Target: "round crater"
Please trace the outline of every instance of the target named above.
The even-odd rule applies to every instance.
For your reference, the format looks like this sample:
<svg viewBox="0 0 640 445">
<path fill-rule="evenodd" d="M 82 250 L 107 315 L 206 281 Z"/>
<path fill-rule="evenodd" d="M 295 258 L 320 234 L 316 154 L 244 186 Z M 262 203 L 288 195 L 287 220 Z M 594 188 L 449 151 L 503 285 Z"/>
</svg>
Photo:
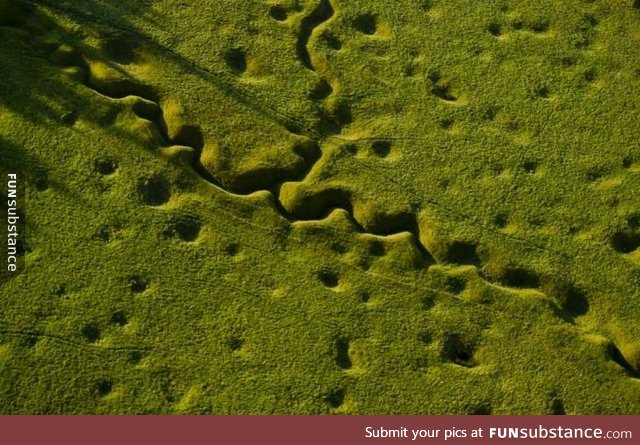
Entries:
<svg viewBox="0 0 640 445">
<path fill-rule="evenodd" d="M 49 189 L 49 183 L 48 176 L 46 172 L 37 172 L 36 175 L 37 175 L 35 179 L 35 186 L 37 191 L 41 192 L 45 191 Z"/>
<path fill-rule="evenodd" d="M 228 342 L 228 346 L 231 351 L 235 352 L 241 349 L 245 342 L 244 339 L 238 336 L 233 336 L 235 337 L 230 338 Z"/>
<path fill-rule="evenodd" d="M 372 14 L 364 14 L 359 16 L 354 20 L 353 25 L 355 29 L 364 34 L 368 35 L 372 35 L 376 33 L 377 27 L 377 17 Z"/>
<path fill-rule="evenodd" d="M 544 33 L 548 31 L 550 27 L 550 25 L 548 21 L 544 19 L 539 19 L 534 21 L 533 21 L 530 26 L 531 31 L 535 33 Z"/>
<path fill-rule="evenodd" d="M 137 191 L 141 202 L 150 206 L 159 206 L 168 202 L 171 196 L 170 185 L 166 179 L 160 176 L 152 176 L 139 179 Z"/>
<path fill-rule="evenodd" d="M 456 334 L 447 334 L 444 339 L 443 344 L 442 355 L 443 359 L 454 363 L 460 366 L 469 368 L 477 366 L 477 364 L 474 358 L 475 348 L 470 344 L 464 341 L 460 335 Z"/>
<path fill-rule="evenodd" d="M 615 233 L 611 239 L 611 244 L 614 249 L 618 252 L 624 254 L 628 254 L 633 252 L 640 247 L 640 234 L 632 230 L 625 229 Z"/>
<path fill-rule="evenodd" d="M 380 140 L 373 142 L 371 147 L 374 154 L 381 158 L 385 158 L 389 156 L 392 147 L 389 141 Z"/>
<path fill-rule="evenodd" d="M 344 403 L 345 394 L 345 390 L 341 388 L 332 390 L 328 393 L 325 399 L 333 409 L 338 408 Z"/>
<path fill-rule="evenodd" d="M 235 242 L 230 242 L 232 243 L 227 244 L 224 249 L 225 253 L 229 256 L 237 256 L 240 250 L 240 246 L 239 243 Z"/>
<path fill-rule="evenodd" d="M 321 283 L 325 286 L 329 288 L 334 288 L 338 286 L 339 282 L 338 274 L 332 271 L 324 270 L 319 272 L 318 272 L 317 276 Z"/>
<path fill-rule="evenodd" d="M 165 237 L 176 237 L 186 242 L 194 242 L 198 237 L 201 230 L 201 223 L 196 217 L 190 216 L 181 216 L 169 222 L 169 226 L 164 233 Z"/>
<path fill-rule="evenodd" d="M 87 324 L 82 328 L 81 333 L 85 340 L 90 343 L 94 343 L 100 340 L 101 334 L 100 330 L 97 325 L 93 324 Z"/>
<path fill-rule="evenodd" d="M 224 60 L 226 64 L 231 70 L 237 74 L 242 74 L 248 69 L 247 60 L 245 52 L 242 49 L 236 48 L 229 50 L 224 54 Z"/>
<path fill-rule="evenodd" d="M 495 37 L 499 37 L 502 33 L 501 25 L 498 23 L 491 23 L 487 28 L 488 32 Z"/>
<path fill-rule="evenodd" d="M 500 213 L 495 216 L 493 220 L 493 224 L 498 228 L 504 228 L 507 226 L 508 222 L 508 217 L 505 213 Z"/>
<path fill-rule="evenodd" d="M 104 379 L 100 379 L 96 384 L 96 389 L 98 394 L 103 397 L 108 395 L 112 391 L 113 387 L 113 383 L 111 381 Z"/>
<path fill-rule="evenodd" d="M 528 174 L 532 174 L 532 175 L 536 173 L 538 169 L 538 163 L 535 161 L 527 161 L 523 163 L 523 170 Z"/>
<path fill-rule="evenodd" d="M 500 280 L 505 286 L 509 287 L 523 289 L 534 289 L 540 287 L 540 277 L 535 272 L 519 267 L 507 267 L 500 276 Z"/>
<path fill-rule="evenodd" d="M 135 274 L 134 276 L 129 277 L 128 281 L 129 285 L 129 289 L 134 293 L 142 293 L 147 289 L 148 285 L 148 281 L 144 278 Z"/>
<path fill-rule="evenodd" d="M 548 86 L 544 85 L 540 85 L 536 87 L 534 91 L 536 96 L 543 99 L 547 99 L 551 96 L 551 92 Z"/>
<path fill-rule="evenodd" d="M 279 5 L 273 5 L 269 10 L 269 14 L 274 20 L 279 21 L 283 21 L 287 19 L 288 15 L 287 10 L 283 7 Z"/>
<path fill-rule="evenodd" d="M 94 166 L 94 170 L 101 175 L 105 176 L 114 174 L 118 168 L 118 162 L 111 158 L 103 158 L 95 161 Z"/>
<path fill-rule="evenodd" d="M 124 311 L 117 311 L 112 314 L 110 321 L 111 323 L 121 327 L 127 324 L 127 319 L 126 315 Z"/>
</svg>

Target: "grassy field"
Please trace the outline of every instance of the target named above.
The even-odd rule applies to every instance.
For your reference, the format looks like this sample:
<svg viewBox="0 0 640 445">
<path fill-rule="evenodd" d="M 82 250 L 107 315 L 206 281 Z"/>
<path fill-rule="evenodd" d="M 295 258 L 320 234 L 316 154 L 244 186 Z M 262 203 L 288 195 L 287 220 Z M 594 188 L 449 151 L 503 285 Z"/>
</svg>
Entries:
<svg viewBox="0 0 640 445">
<path fill-rule="evenodd" d="M 26 193 L 22 273 L 0 272 L 0 412 L 4 414 L 103 413 L 239 414 L 640 414 L 640 1 L 628 0 L 196 0 L 0 0 L 0 168 L 19 173 Z"/>
</svg>

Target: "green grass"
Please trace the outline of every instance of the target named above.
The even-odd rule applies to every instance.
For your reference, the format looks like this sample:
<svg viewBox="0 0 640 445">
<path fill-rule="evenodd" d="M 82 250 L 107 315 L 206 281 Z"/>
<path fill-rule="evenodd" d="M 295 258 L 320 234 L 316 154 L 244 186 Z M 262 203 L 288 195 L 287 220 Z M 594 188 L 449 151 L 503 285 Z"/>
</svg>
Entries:
<svg viewBox="0 0 640 445">
<path fill-rule="evenodd" d="M 0 275 L 0 400 L 3 413 L 553 414 L 637 414 L 640 410 L 640 108 L 640 12 L 632 0 L 597 1 L 292 0 L 106 1 L 0 0 L 0 166 L 24 174 L 26 193 L 25 271 L 18 276 Z"/>
</svg>

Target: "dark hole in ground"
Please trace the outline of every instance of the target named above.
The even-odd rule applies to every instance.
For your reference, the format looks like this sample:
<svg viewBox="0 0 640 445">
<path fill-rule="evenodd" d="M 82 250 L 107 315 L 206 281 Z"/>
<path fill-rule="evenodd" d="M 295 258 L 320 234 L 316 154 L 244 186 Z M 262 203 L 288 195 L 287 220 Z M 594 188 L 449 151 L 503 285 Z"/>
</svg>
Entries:
<svg viewBox="0 0 640 445">
<path fill-rule="evenodd" d="M 533 174 L 537 172 L 538 166 L 537 162 L 533 161 L 527 161 L 523 164 L 523 168 L 526 173 L 531 174 Z"/>
<path fill-rule="evenodd" d="M 584 78 L 587 82 L 591 82 L 595 81 L 596 77 L 596 73 L 595 69 L 589 69 L 584 72 Z"/>
<path fill-rule="evenodd" d="M 201 227 L 200 221 L 196 218 L 191 216 L 182 216 L 171 222 L 169 227 L 165 232 L 165 236 L 176 236 L 184 241 L 189 242 L 196 240 L 200 233 Z"/>
<path fill-rule="evenodd" d="M 138 193 L 142 202 L 145 204 L 152 206 L 158 206 L 164 204 L 169 201 L 171 195 L 168 181 L 162 177 L 156 176 L 139 179 L 138 189 Z"/>
<path fill-rule="evenodd" d="M 481 261 L 477 253 L 477 246 L 475 243 L 463 241 L 452 241 L 447 247 L 444 259 L 447 262 L 457 264 L 480 265 Z"/>
<path fill-rule="evenodd" d="M 318 276 L 319 280 L 327 287 L 332 288 L 336 287 L 339 283 L 338 276 L 335 272 L 329 271 L 319 271 Z"/>
<path fill-rule="evenodd" d="M 39 339 L 39 335 L 27 335 L 22 339 L 21 343 L 24 347 L 29 348 L 34 348 L 37 343 Z"/>
<path fill-rule="evenodd" d="M 229 347 L 232 351 L 236 351 L 240 349 L 244 344 L 244 340 L 242 338 L 235 336 L 237 337 L 232 337 L 229 341 Z"/>
<path fill-rule="evenodd" d="M 373 240 L 369 245 L 369 252 L 371 255 L 379 257 L 384 255 L 385 253 L 385 247 L 383 243 L 381 241 L 377 240 Z"/>
<path fill-rule="evenodd" d="M 229 50 L 225 53 L 224 58 L 225 62 L 230 69 L 236 73 L 240 74 L 245 72 L 247 68 L 247 63 L 246 56 L 243 50 L 237 48 Z"/>
<path fill-rule="evenodd" d="M 446 281 L 446 289 L 455 294 L 458 294 L 464 291 L 466 287 L 466 281 L 461 278 L 457 277 L 448 277 Z"/>
<path fill-rule="evenodd" d="M 372 35 L 376 32 L 377 26 L 377 18 L 373 15 L 369 14 L 365 14 L 358 17 L 354 20 L 354 27 L 359 31 L 363 33 L 368 35 Z"/>
<path fill-rule="evenodd" d="M 358 149 L 357 145 L 353 144 L 347 144 L 343 146 L 343 148 L 344 152 L 350 155 L 354 155 L 357 154 L 358 150 Z"/>
<path fill-rule="evenodd" d="M 583 291 L 579 289 L 572 287 L 567 292 L 565 303 L 563 308 L 568 315 L 574 318 L 576 317 L 585 315 L 589 310 L 589 303 Z"/>
<path fill-rule="evenodd" d="M 456 101 L 457 97 L 453 95 L 450 91 L 450 90 L 449 86 L 445 85 L 436 85 L 436 86 L 432 88 L 431 93 L 438 97 L 439 98 L 446 101 Z"/>
<path fill-rule="evenodd" d="M 95 235 L 95 237 L 104 242 L 109 242 L 111 238 L 111 235 L 109 229 L 105 227 L 98 230 L 98 231 Z"/>
<path fill-rule="evenodd" d="M 147 280 L 142 277 L 138 276 L 131 276 L 129 279 L 129 288 L 132 292 L 136 293 L 140 293 L 145 291 L 147 288 L 148 284 Z"/>
<path fill-rule="evenodd" d="M 553 415 L 565 415 L 566 413 L 562 400 L 558 399 L 554 399 L 552 403 L 552 405 L 551 410 Z"/>
<path fill-rule="evenodd" d="M 455 123 L 453 119 L 447 118 L 440 120 L 439 123 L 440 128 L 447 130 L 452 128 L 454 124 Z"/>
<path fill-rule="evenodd" d="M 287 13 L 286 9 L 281 6 L 277 5 L 275 5 L 270 8 L 269 13 L 272 18 L 278 21 L 283 21 L 287 19 Z"/>
<path fill-rule="evenodd" d="M 109 394 L 112 391 L 113 383 L 107 380 L 99 380 L 97 383 L 97 390 L 99 395 L 101 396 L 105 396 Z"/>
<path fill-rule="evenodd" d="M 486 108 L 482 114 L 482 118 L 485 120 L 490 121 L 494 120 L 498 114 L 499 110 L 496 106 L 490 106 Z"/>
<path fill-rule="evenodd" d="M 507 216 L 503 214 L 499 214 L 495 216 L 494 221 L 494 225 L 495 225 L 499 228 L 503 228 L 507 225 L 508 221 Z"/>
<path fill-rule="evenodd" d="M 113 313 L 111 319 L 111 323 L 115 324 L 119 326 L 123 326 L 127 323 L 127 319 L 126 315 L 124 311 L 118 311 Z"/>
<path fill-rule="evenodd" d="M 344 126 L 352 123 L 353 119 L 349 104 L 345 102 L 339 102 L 336 106 L 332 112 L 331 116 L 335 123 L 340 126 Z"/>
<path fill-rule="evenodd" d="M 383 158 L 388 156 L 391 150 L 391 143 L 388 141 L 376 141 L 372 143 L 372 149 L 375 155 L 379 157 Z"/>
<path fill-rule="evenodd" d="M 585 173 L 585 177 L 587 181 L 592 182 L 594 182 L 598 180 L 603 177 L 604 173 L 600 169 L 596 167 L 589 170 Z"/>
<path fill-rule="evenodd" d="M 616 251 L 627 254 L 633 252 L 640 247 L 640 234 L 630 230 L 626 229 L 614 234 L 611 240 L 611 244 Z"/>
<path fill-rule="evenodd" d="M 457 334 L 447 334 L 444 340 L 442 354 L 445 359 L 460 366 L 467 367 L 474 367 L 476 364 L 473 356 L 474 352 L 474 347 L 467 343 Z"/>
<path fill-rule="evenodd" d="M 96 172 L 102 175 L 109 175 L 114 174 L 118 167 L 117 161 L 110 159 L 100 159 L 95 162 L 94 168 Z"/>
<path fill-rule="evenodd" d="M 548 87 L 546 86 L 540 86 L 536 88 L 535 92 L 538 97 L 543 98 L 548 98 L 550 94 L 550 91 Z"/>
<path fill-rule="evenodd" d="M 501 34 L 501 25 L 497 23 L 493 23 L 489 25 L 487 29 L 488 29 L 489 33 L 496 37 L 499 37 Z"/>
<path fill-rule="evenodd" d="M 549 24 L 546 20 L 539 20 L 534 22 L 531 26 L 532 31 L 536 33 L 542 33 L 548 31 L 550 25 Z"/>
<path fill-rule="evenodd" d="M 84 338 L 88 341 L 92 343 L 98 341 L 100 338 L 101 334 L 99 329 L 96 325 L 92 324 L 90 324 L 83 327 L 82 331 L 81 331 Z"/>
<path fill-rule="evenodd" d="M 349 353 L 349 346 L 350 348 L 349 340 L 345 339 L 338 339 L 336 345 L 337 356 L 336 357 L 336 361 L 339 367 L 343 369 L 350 369 L 352 366 L 352 362 Z"/>
<path fill-rule="evenodd" d="M 435 305 L 436 301 L 436 298 L 432 295 L 426 295 L 421 298 L 422 307 L 424 310 L 428 310 L 432 309 Z"/>
<path fill-rule="evenodd" d="M 234 242 L 232 242 L 227 245 L 224 250 L 226 254 L 230 256 L 234 256 L 238 254 L 239 252 L 240 247 L 238 243 Z"/>
<path fill-rule="evenodd" d="M 343 389 L 333 389 L 326 397 L 327 402 L 329 403 L 331 407 L 336 408 L 340 407 L 343 404 L 345 395 L 345 390 Z"/>
<path fill-rule="evenodd" d="M 521 268 L 509 268 L 505 270 L 500 280 L 507 286 L 517 288 L 538 288 L 540 285 L 539 277 L 534 272 Z"/>
<path fill-rule="evenodd" d="M 76 122 L 78 118 L 78 113 L 74 111 L 70 111 L 63 114 L 62 113 L 61 119 L 62 123 L 67 126 L 73 126 Z"/>
</svg>

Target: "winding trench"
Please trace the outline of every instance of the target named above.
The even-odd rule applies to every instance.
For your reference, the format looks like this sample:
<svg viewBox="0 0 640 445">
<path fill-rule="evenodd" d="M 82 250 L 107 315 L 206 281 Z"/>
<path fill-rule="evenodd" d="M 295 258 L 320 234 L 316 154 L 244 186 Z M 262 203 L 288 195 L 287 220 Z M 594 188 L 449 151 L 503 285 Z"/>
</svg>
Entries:
<svg viewBox="0 0 640 445">
<path fill-rule="evenodd" d="M 274 205 L 283 218 L 291 223 L 321 219 L 336 208 L 344 209 L 349 215 L 352 222 L 360 232 L 381 236 L 386 236 L 404 232 L 410 233 L 415 246 L 421 254 L 424 264 L 432 264 L 436 260 L 420 240 L 419 226 L 415 210 L 401 214 L 380 214 L 381 220 L 366 225 L 356 219 L 353 209 L 354 202 L 350 192 L 346 190 L 326 190 L 309 196 L 294 210 L 288 211 L 279 198 L 280 187 L 286 182 L 299 182 L 304 180 L 322 156 L 321 144 L 348 144 L 354 142 L 340 136 L 347 125 L 351 123 L 350 112 L 346 103 L 343 107 L 327 106 L 329 102 L 335 105 L 336 101 L 324 101 L 336 93 L 330 84 L 339 85 L 339 80 L 326 67 L 316 66 L 313 61 L 318 60 L 312 52 L 313 37 L 318 28 L 336 15 L 330 0 L 322 0 L 300 21 L 296 50 L 302 64 L 308 69 L 319 74 L 323 83 L 329 86 L 328 95 L 318 99 L 318 116 L 319 124 L 309 125 L 302 120 L 288 115 L 261 101 L 253 94 L 240 88 L 223 74 L 208 69 L 162 45 L 153 38 L 128 26 L 48 0 L 24 0 L 29 5 L 46 7 L 79 20 L 106 26 L 143 41 L 186 71 L 194 73 L 212 82 L 215 87 L 294 134 L 306 136 L 314 149 L 295 151 L 304 160 L 304 169 L 297 171 L 293 177 L 287 172 L 280 172 L 276 182 L 263 178 L 259 187 L 249 187 L 240 191 L 223 183 L 200 162 L 205 139 L 198 125 L 184 125 L 191 130 L 170 137 L 160 103 L 160 96 L 155 88 L 134 79 L 124 79 L 108 85 L 97 85 L 91 82 L 91 68 L 81 53 L 66 65 L 78 66 L 84 74 L 83 83 L 99 94 L 117 101 L 131 95 L 152 104 L 150 109 L 133 110 L 138 116 L 155 124 L 162 139 L 162 146 L 180 145 L 191 148 L 195 152 L 190 165 L 203 180 L 230 194 L 242 195 L 264 190 L 272 193 Z M 258 172 L 262 176 L 270 172 Z"/>
<path fill-rule="evenodd" d="M 86 22 L 108 27 L 144 43 L 174 62 L 178 66 L 207 80 L 217 89 L 235 99 L 240 103 L 295 134 L 306 136 L 317 144 L 319 140 L 346 143 L 355 142 L 337 137 L 343 126 L 325 110 L 320 110 L 319 117 L 323 120 L 321 128 L 287 114 L 264 102 L 250 92 L 240 88 L 222 74 L 202 66 L 160 43 L 152 37 L 131 26 L 110 20 L 107 17 L 91 14 L 52 0 L 21 0 L 32 8 L 44 7 L 73 18 L 81 23 Z M 296 49 L 307 55 L 306 60 L 312 62 L 308 45 L 314 30 L 334 16 L 334 10 L 329 0 L 320 0 L 319 5 L 303 20 L 306 26 L 301 27 Z M 230 193 L 235 193 L 226 189 L 211 173 L 202 166 L 199 160 L 201 150 L 193 146 L 199 156 L 193 167 L 204 180 Z M 159 98 L 152 88 L 137 86 L 129 94 L 158 102 Z M 536 244 L 526 239 L 495 232 L 495 234 L 540 250 L 547 250 L 546 246 Z M 274 199 L 278 208 L 286 219 L 294 223 L 296 218 L 291 217 L 282 207 L 277 199 Z M 317 161 L 317 156 L 306 157 L 307 168 L 306 174 Z M 323 83 L 328 87 L 327 94 L 332 94 L 332 88 L 325 79 Z M 87 69 L 86 63 L 82 60 L 79 68 Z M 108 97 L 108 91 L 96 91 Z M 74 60 L 70 65 L 78 66 L 78 60 Z M 555 254 L 563 256 L 563 252 L 553 250 Z M 346 206 L 338 205 L 348 211 L 350 203 Z M 452 209 L 443 208 L 441 208 L 450 213 Z M 312 64 L 311 70 L 318 71 Z M 386 178 L 395 183 L 394 178 Z M 397 184 L 406 188 L 407 184 Z M 468 214 L 461 217 L 468 218 Z M 426 250 L 423 245 L 421 250 Z M 304 54 L 301 60 L 305 59 Z"/>
<path fill-rule="evenodd" d="M 90 84 L 90 68 L 81 54 L 66 65 L 77 66 L 85 73 L 83 83 L 97 93 L 116 100 L 129 96 L 136 96 L 153 103 L 154 111 L 138 114 L 156 125 L 165 145 L 183 145 L 191 148 L 196 152 L 191 164 L 196 173 L 205 181 L 231 194 L 247 194 L 261 190 L 267 190 L 273 194 L 275 207 L 288 222 L 315 220 L 322 218 L 335 208 L 342 208 L 348 212 L 352 221 L 360 232 L 383 236 L 404 232 L 411 233 L 416 247 L 422 254 L 427 264 L 435 261 L 429 251 L 420 241 L 419 226 L 415 212 L 398 215 L 383 215 L 383 224 L 365 227 L 356 218 L 353 211 L 353 201 L 349 192 L 344 190 L 329 190 L 310 196 L 293 212 L 287 211 L 278 197 L 280 186 L 288 181 L 303 181 L 321 157 L 320 145 L 324 143 L 350 144 L 349 139 L 339 137 L 343 132 L 344 127 L 350 123 L 350 113 L 347 106 L 329 109 L 324 101 L 319 104 L 318 118 L 319 125 L 310 125 L 304 121 L 288 115 L 261 101 L 253 94 L 240 88 L 223 74 L 208 69 L 157 42 L 154 38 L 124 25 L 48 0 L 23 0 L 31 6 L 43 6 L 80 20 L 107 26 L 142 41 L 173 61 L 180 67 L 212 82 L 219 90 L 295 134 L 306 136 L 317 149 L 297 152 L 304 162 L 304 171 L 298 171 L 295 177 L 281 175 L 276 183 L 266 181 L 271 187 L 261 187 L 239 191 L 230 189 L 202 165 L 201 156 L 205 140 L 198 125 L 187 125 L 191 130 L 188 136 L 179 134 L 171 140 L 168 134 L 158 92 L 151 86 L 129 79 L 107 87 Z M 318 4 L 300 23 L 296 48 L 302 64 L 308 69 L 324 76 L 321 81 L 329 86 L 328 95 L 318 100 L 326 99 L 334 93 L 330 83 L 336 84 L 340 82 L 325 69 L 315 66 L 310 43 L 316 29 L 336 15 L 330 0 L 319 0 Z"/>
<path fill-rule="evenodd" d="M 309 49 L 309 41 L 313 32 L 318 26 L 327 21 L 333 16 L 335 11 L 328 0 L 320 0 L 320 1 L 316 8 L 308 15 L 301 20 L 300 29 L 296 49 L 297 54 L 305 67 L 312 71 L 317 71 L 312 61 L 312 58 Z"/>
<path fill-rule="evenodd" d="M 323 218 L 336 208 L 344 209 L 349 215 L 351 221 L 359 232 L 380 236 L 387 236 L 405 232 L 410 232 L 412 241 L 422 257 L 422 264 L 429 265 L 436 262 L 433 256 L 421 242 L 417 215 L 413 213 L 405 213 L 398 215 L 383 215 L 380 222 L 367 227 L 357 220 L 353 210 L 353 198 L 347 190 L 328 190 L 311 195 L 291 212 L 286 209 L 279 197 L 279 188 L 287 181 L 303 181 L 322 156 L 320 147 L 324 143 L 334 143 L 336 136 L 342 134 L 344 128 L 350 121 L 341 119 L 325 107 L 324 103 L 320 106 L 321 132 L 304 132 L 314 149 L 295 152 L 303 159 L 305 168 L 294 177 L 281 175 L 271 188 L 257 187 L 241 191 L 233 190 L 224 184 L 202 165 L 201 157 L 204 146 L 204 138 L 199 125 L 189 124 L 182 127 L 189 128 L 188 132 L 178 131 L 174 138 L 170 137 L 165 118 L 165 114 L 160 104 L 160 95 L 154 87 L 140 82 L 134 79 L 123 79 L 112 83 L 98 84 L 92 80 L 90 64 L 79 54 L 68 62 L 68 66 L 76 66 L 83 71 L 83 84 L 98 94 L 114 100 L 121 100 L 127 97 L 137 97 L 149 106 L 133 108 L 134 113 L 140 117 L 149 121 L 156 126 L 161 137 L 163 147 L 178 145 L 191 148 L 195 154 L 191 161 L 191 167 L 205 181 L 230 194 L 243 195 L 265 190 L 272 194 L 275 208 L 289 223 L 318 220 Z M 332 18 L 335 12 L 329 0 L 320 0 L 317 6 L 301 21 L 296 49 L 302 63 L 309 70 L 320 73 L 324 71 L 314 65 L 310 41 L 318 27 Z M 291 132 L 289 123 L 295 119 L 282 122 L 278 119 L 273 119 Z M 338 79 L 324 79 L 321 80 L 327 84 L 338 82 Z M 38 0 L 51 8 L 48 0 Z M 292 133 L 301 134 L 297 130 Z"/>
</svg>

